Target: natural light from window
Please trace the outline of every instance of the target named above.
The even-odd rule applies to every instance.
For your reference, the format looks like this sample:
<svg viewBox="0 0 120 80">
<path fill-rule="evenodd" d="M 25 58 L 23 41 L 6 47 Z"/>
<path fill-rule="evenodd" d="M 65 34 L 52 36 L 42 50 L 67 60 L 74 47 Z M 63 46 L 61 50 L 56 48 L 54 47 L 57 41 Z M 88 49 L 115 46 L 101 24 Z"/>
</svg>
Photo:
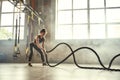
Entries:
<svg viewBox="0 0 120 80">
<path fill-rule="evenodd" d="M 15 8 L 14 7 L 9 1 L 1 1 L 2 3 L 1 7 L 2 7 L 0 11 L 1 11 L 0 19 L 1 17 L 0 21 L 1 20 L 0 24 L 1 22 L 0 27 L 0 40 L 10 40 L 8 39 L 12 40 L 10 39 L 15 39 L 15 33 L 16 19 L 17 18 L 19 22 L 19 10 Z M 21 13 L 20 31 L 21 32 L 20 35 L 20 39 L 24 39 L 24 26 L 25 22 L 24 24 L 25 20 L 25 13 Z"/>
<path fill-rule="evenodd" d="M 56 16 L 55 39 L 59 39 L 64 40 L 69 39 L 67 40 L 74 39 L 97 39 L 116 38 L 120 38 L 120 5 L 120 1 L 118 0 L 89 0 L 89 2 L 88 4 L 88 0 L 56 0 Z"/>
</svg>

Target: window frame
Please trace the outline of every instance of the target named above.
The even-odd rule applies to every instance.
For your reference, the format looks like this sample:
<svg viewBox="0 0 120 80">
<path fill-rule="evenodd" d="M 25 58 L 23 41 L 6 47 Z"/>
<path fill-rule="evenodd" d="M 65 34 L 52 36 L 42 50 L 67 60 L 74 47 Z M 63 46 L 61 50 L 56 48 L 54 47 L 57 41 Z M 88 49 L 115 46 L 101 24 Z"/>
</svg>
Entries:
<svg viewBox="0 0 120 80">
<path fill-rule="evenodd" d="M 6 0 L 1 0 L 0 3 L 0 28 L 7 27 L 11 27 L 12 29 L 12 36 L 11 40 L 15 40 L 14 37 L 14 33 L 15 27 L 14 28 L 13 30 L 13 24 L 11 25 L 2 25 L 1 22 L 2 18 L 2 14 L 13 14 L 13 15 L 17 13 L 18 14 L 20 13 L 15 11 L 14 13 L 14 9 L 12 12 L 2 12 L 2 4 L 4 1 L 8 1 Z M 20 27 L 24 29 L 24 33 L 23 31 L 24 34 L 22 36 L 24 37 L 22 39 L 20 38 L 21 41 L 25 39 L 25 13 L 24 12 L 20 12 L 24 14 L 24 24 L 20 25 Z M 0 39 L 0 41 L 8 41 L 10 39 Z M 15 18 L 13 19 L 14 21 L 11 21 L 14 23 L 14 27 L 15 26 Z"/>
<path fill-rule="evenodd" d="M 101 7 L 94 8 L 90 8 L 90 0 L 87 0 L 87 4 L 86 2 L 87 6 L 87 8 L 75 9 L 73 9 L 73 0 L 72 1 L 72 9 L 58 10 L 58 0 L 56 0 L 56 14 L 55 27 L 55 40 L 65 40 L 63 39 L 56 39 L 58 28 L 57 30 L 59 24 L 60 25 L 59 23 L 58 25 L 58 11 L 65 11 L 69 10 L 67 11 L 71 10 L 72 12 L 72 21 L 71 26 L 72 24 L 72 30 L 74 25 L 75 25 L 73 22 L 73 12 L 76 10 L 87 10 L 87 19 L 88 19 L 87 23 L 81 23 L 78 25 L 82 25 L 87 24 L 88 26 L 88 38 L 86 39 L 96 39 L 94 38 L 90 38 L 90 31 L 91 25 L 100 24 L 100 25 L 104 24 L 105 26 L 105 38 L 100 38 L 103 39 L 110 39 L 112 38 L 110 38 L 108 37 L 108 29 L 109 28 L 108 25 L 113 25 L 120 24 L 120 22 L 109 22 L 108 24 L 107 19 L 107 10 L 110 9 L 120 9 L 120 6 L 113 7 L 109 7 L 105 6 L 107 5 L 106 1 L 108 0 L 104 0 L 104 7 L 103 8 Z M 91 18 L 90 13 L 91 10 L 104 10 L 104 22 L 102 23 L 90 23 L 90 16 Z M 116 38 L 113 37 L 112 39 L 116 39 L 119 39 L 120 37 Z M 67 39 L 70 40 L 74 40 L 73 36 L 71 39 Z M 64 25 L 63 23 L 62 25 Z M 80 38 L 79 40 L 81 40 Z M 73 32 L 72 33 L 73 35 Z"/>
</svg>

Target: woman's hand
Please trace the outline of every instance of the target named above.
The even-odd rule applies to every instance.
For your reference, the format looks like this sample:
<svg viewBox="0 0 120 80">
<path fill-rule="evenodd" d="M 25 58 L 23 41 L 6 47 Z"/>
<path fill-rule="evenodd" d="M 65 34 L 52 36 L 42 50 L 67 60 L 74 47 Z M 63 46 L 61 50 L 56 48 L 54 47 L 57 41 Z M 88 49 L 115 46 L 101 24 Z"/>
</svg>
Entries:
<svg viewBox="0 0 120 80">
<path fill-rule="evenodd" d="M 39 45 L 36 46 L 44 52 L 42 53 L 46 53 L 46 50 L 42 47 Z"/>
<path fill-rule="evenodd" d="M 42 49 L 45 54 L 46 52 L 46 51 L 43 47 Z"/>
<path fill-rule="evenodd" d="M 40 45 L 38 44 L 36 44 L 39 49 L 42 49 Z"/>
</svg>

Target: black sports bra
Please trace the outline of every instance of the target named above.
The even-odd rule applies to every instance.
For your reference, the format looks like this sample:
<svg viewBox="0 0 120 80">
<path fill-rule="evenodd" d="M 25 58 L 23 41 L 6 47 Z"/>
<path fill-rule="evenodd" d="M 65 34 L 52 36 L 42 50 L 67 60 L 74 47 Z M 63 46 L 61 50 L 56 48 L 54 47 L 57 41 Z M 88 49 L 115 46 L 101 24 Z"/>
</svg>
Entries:
<svg viewBox="0 0 120 80">
<path fill-rule="evenodd" d="M 42 37 L 40 35 L 36 36 L 39 38 L 39 43 L 41 43 L 45 41 L 44 37 L 40 38 Z M 34 39 L 35 44 L 36 42 L 36 40 Z"/>
</svg>

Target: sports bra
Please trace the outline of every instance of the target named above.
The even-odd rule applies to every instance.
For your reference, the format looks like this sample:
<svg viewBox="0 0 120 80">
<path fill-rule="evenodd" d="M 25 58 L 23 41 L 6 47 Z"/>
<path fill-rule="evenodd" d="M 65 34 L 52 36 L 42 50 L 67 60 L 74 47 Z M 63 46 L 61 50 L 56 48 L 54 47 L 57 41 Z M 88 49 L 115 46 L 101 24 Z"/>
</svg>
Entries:
<svg viewBox="0 0 120 80">
<path fill-rule="evenodd" d="M 36 36 L 39 38 L 39 43 L 41 43 L 45 41 L 45 38 L 43 36 L 42 39 L 40 35 Z M 36 43 L 36 40 L 34 38 L 34 43 Z"/>
</svg>

